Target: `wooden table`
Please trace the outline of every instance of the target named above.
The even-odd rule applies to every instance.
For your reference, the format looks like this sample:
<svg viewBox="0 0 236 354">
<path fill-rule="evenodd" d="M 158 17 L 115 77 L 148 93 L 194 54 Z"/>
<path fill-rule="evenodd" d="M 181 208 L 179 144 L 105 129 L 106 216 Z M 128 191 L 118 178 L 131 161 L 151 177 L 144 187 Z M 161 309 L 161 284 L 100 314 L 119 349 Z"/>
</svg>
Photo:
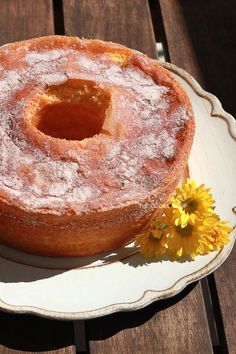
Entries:
<svg viewBox="0 0 236 354">
<path fill-rule="evenodd" d="M 163 42 L 166 60 L 170 61 L 187 70 L 208 90 L 216 94 L 223 104 L 224 108 L 235 115 L 235 91 L 236 73 L 233 69 L 236 61 L 236 30 L 235 26 L 236 12 L 236 5 L 234 1 L 216 0 L 194 1 L 172 0 L 125 0 L 1 0 L 0 5 L 0 44 L 51 34 L 61 34 L 108 40 L 121 43 L 144 52 L 153 58 L 157 58 L 156 42 Z M 119 313 L 105 317 L 81 322 L 57 321 L 39 318 L 27 315 L 16 315 L 0 312 L 0 353 L 42 352 L 47 353 L 73 353 L 78 352 L 103 354 L 118 353 L 126 354 L 136 353 L 185 354 L 236 353 L 236 304 L 235 300 L 236 284 L 236 248 L 219 270 L 202 281 L 188 287 L 179 295 L 169 300 L 154 303 L 144 309 L 129 313 Z"/>
</svg>

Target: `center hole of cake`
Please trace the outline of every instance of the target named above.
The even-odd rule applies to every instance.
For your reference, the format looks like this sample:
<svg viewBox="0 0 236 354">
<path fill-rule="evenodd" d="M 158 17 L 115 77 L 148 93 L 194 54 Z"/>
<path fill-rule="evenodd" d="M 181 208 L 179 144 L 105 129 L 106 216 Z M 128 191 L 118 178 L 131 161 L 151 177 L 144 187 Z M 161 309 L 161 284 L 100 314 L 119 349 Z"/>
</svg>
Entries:
<svg viewBox="0 0 236 354">
<path fill-rule="evenodd" d="M 46 91 L 37 95 L 31 104 L 30 110 L 31 122 L 36 128 L 46 135 L 56 138 L 70 140 L 82 140 L 86 138 L 90 138 L 100 133 L 105 120 L 106 112 L 110 102 L 110 98 L 107 92 L 100 88 L 93 82 L 81 80 L 68 80 L 67 82 L 60 85 L 55 85 L 48 87 Z"/>
</svg>

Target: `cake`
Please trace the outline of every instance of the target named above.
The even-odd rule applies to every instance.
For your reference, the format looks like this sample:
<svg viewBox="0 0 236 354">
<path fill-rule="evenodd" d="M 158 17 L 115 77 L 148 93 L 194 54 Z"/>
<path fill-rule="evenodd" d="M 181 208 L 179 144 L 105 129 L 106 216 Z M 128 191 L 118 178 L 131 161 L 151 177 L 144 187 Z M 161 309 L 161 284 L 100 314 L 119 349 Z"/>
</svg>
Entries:
<svg viewBox="0 0 236 354">
<path fill-rule="evenodd" d="M 186 166 L 194 135 L 194 118 L 189 98 L 174 77 L 165 69 L 142 53 L 114 43 L 61 36 L 49 36 L 5 45 L 0 48 L 0 145 L 0 242 L 14 248 L 39 255 L 62 257 L 87 256 L 113 250 L 130 241 L 146 224 L 155 211 L 165 203 L 177 185 Z"/>
</svg>

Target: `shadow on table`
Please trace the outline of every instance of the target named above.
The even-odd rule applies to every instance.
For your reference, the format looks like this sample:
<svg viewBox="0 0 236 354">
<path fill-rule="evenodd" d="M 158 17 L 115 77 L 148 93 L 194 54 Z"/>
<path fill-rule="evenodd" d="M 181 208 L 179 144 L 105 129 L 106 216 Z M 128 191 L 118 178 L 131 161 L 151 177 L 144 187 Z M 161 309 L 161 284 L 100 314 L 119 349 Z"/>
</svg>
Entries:
<svg viewBox="0 0 236 354">
<path fill-rule="evenodd" d="M 73 321 L 64 321 L 45 319 L 29 315 L 19 315 L 0 312 L 0 350 L 2 345 L 9 348 L 26 351 L 47 351 L 55 349 L 63 348 L 74 345 Z M 85 322 L 86 340 L 102 340 L 110 337 L 124 329 L 138 327 L 146 322 L 159 312 L 174 305 L 185 297 L 194 288 L 197 283 L 193 283 L 185 288 L 181 293 L 171 298 L 165 300 L 157 301 L 142 309 L 130 312 L 121 312 L 95 319 L 87 320 Z M 83 353 L 89 353 L 89 348 L 88 351 Z M 87 342 L 87 349 L 89 347 Z"/>
<path fill-rule="evenodd" d="M 86 332 L 88 340 L 100 340 L 105 339 L 112 336 L 122 330 L 127 328 L 131 328 L 139 326 L 143 324 L 152 318 L 155 314 L 172 306 L 183 299 L 187 295 L 193 290 L 197 283 L 195 282 L 186 287 L 182 292 L 168 299 L 162 300 L 157 301 L 142 309 L 130 312 L 121 312 L 110 315 L 100 318 L 88 320 L 86 322 Z"/>
<path fill-rule="evenodd" d="M 50 320 L 29 315 L 19 315 L 0 312 L 0 353 L 1 351 L 1 345 L 11 349 L 26 351 L 47 351 L 60 348 L 64 348 L 73 344 L 74 340 L 73 333 L 73 323 L 64 321 Z"/>
</svg>

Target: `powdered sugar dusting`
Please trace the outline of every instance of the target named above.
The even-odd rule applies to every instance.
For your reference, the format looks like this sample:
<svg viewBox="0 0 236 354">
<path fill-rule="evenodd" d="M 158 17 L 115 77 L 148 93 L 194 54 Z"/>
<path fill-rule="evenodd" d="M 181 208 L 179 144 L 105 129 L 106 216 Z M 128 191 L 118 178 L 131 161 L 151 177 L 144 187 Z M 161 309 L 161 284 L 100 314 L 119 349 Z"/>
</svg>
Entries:
<svg viewBox="0 0 236 354">
<path fill-rule="evenodd" d="M 62 57 L 66 57 L 64 56 L 70 52 L 71 51 L 66 51 L 62 49 L 59 49 L 55 50 L 39 52 L 34 51 L 32 52 L 27 54 L 24 59 L 26 63 L 30 66 L 32 66 L 40 62 L 47 62 L 51 63 L 51 62 L 59 59 Z"/>
<path fill-rule="evenodd" d="M 139 141 L 141 145 L 140 152 L 140 156 L 145 157 L 150 159 L 154 159 L 158 156 L 162 156 L 168 159 L 174 156 L 175 150 L 175 139 L 171 136 L 168 134 L 166 130 L 164 130 L 159 134 L 161 135 L 157 136 L 153 134 L 142 137 Z"/>
<path fill-rule="evenodd" d="M 14 70 L 10 70 L 10 71 L 3 72 L 3 76 L 0 82 L 0 104 L 2 105 L 3 102 L 8 99 L 11 94 L 16 90 L 22 87 L 23 85 L 21 76 L 15 71 Z"/>
<path fill-rule="evenodd" d="M 3 62 L 0 72 L 0 165 L 0 190 L 12 203 L 34 211 L 53 208 L 56 213 L 65 213 L 69 210 L 79 214 L 94 209 L 117 206 L 133 199 L 141 198 L 154 189 L 160 186 L 165 175 L 168 171 L 169 162 L 176 154 L 176 135 L 181 130 L 189 116 L 184 107 L 180 106 L 175 111 L 171 110 L 168 94 L 168 87 L 157 85 L 149 75 L 131 64 L 122 68 L 101 54 L 100 63 L 89 53 L 80 52 L 71 48 L 50 50 L 46 48 L 39 52 L 25 50 L 24 55 L 20 57 L 17 68 L 6 69 Z M 78 149 L 73 146 L 56 157 L 53 153 L 53 138 L 45 136 L 44 148 L 38 146 L 23 128 L 27 121 L 24 113 L 31 93 L 27 88 L 31 87 L 36 92 L 42 91 L 49 85 L 58 85 L 74 78 L 94 81 L 111 92 L 114 98 L 119 94 L 119 107 L 114 118 L 116 130 L 123 132 L 117 140 L 108 135 L 97 135 L 87 149 Z M 1 49 L 11 55 L 11 50 L 8 46 Z"/>
<path fill-rule="evenodd" d="M 40 77 L 40 81 L 44 84 L 49 85 L 56 85 L 64 83 L 68 79 L 66 75 L 63 73 L 55 73 L 51 74 L 51 73 L 49 74 L 45 74 Z"/>
</svg>

